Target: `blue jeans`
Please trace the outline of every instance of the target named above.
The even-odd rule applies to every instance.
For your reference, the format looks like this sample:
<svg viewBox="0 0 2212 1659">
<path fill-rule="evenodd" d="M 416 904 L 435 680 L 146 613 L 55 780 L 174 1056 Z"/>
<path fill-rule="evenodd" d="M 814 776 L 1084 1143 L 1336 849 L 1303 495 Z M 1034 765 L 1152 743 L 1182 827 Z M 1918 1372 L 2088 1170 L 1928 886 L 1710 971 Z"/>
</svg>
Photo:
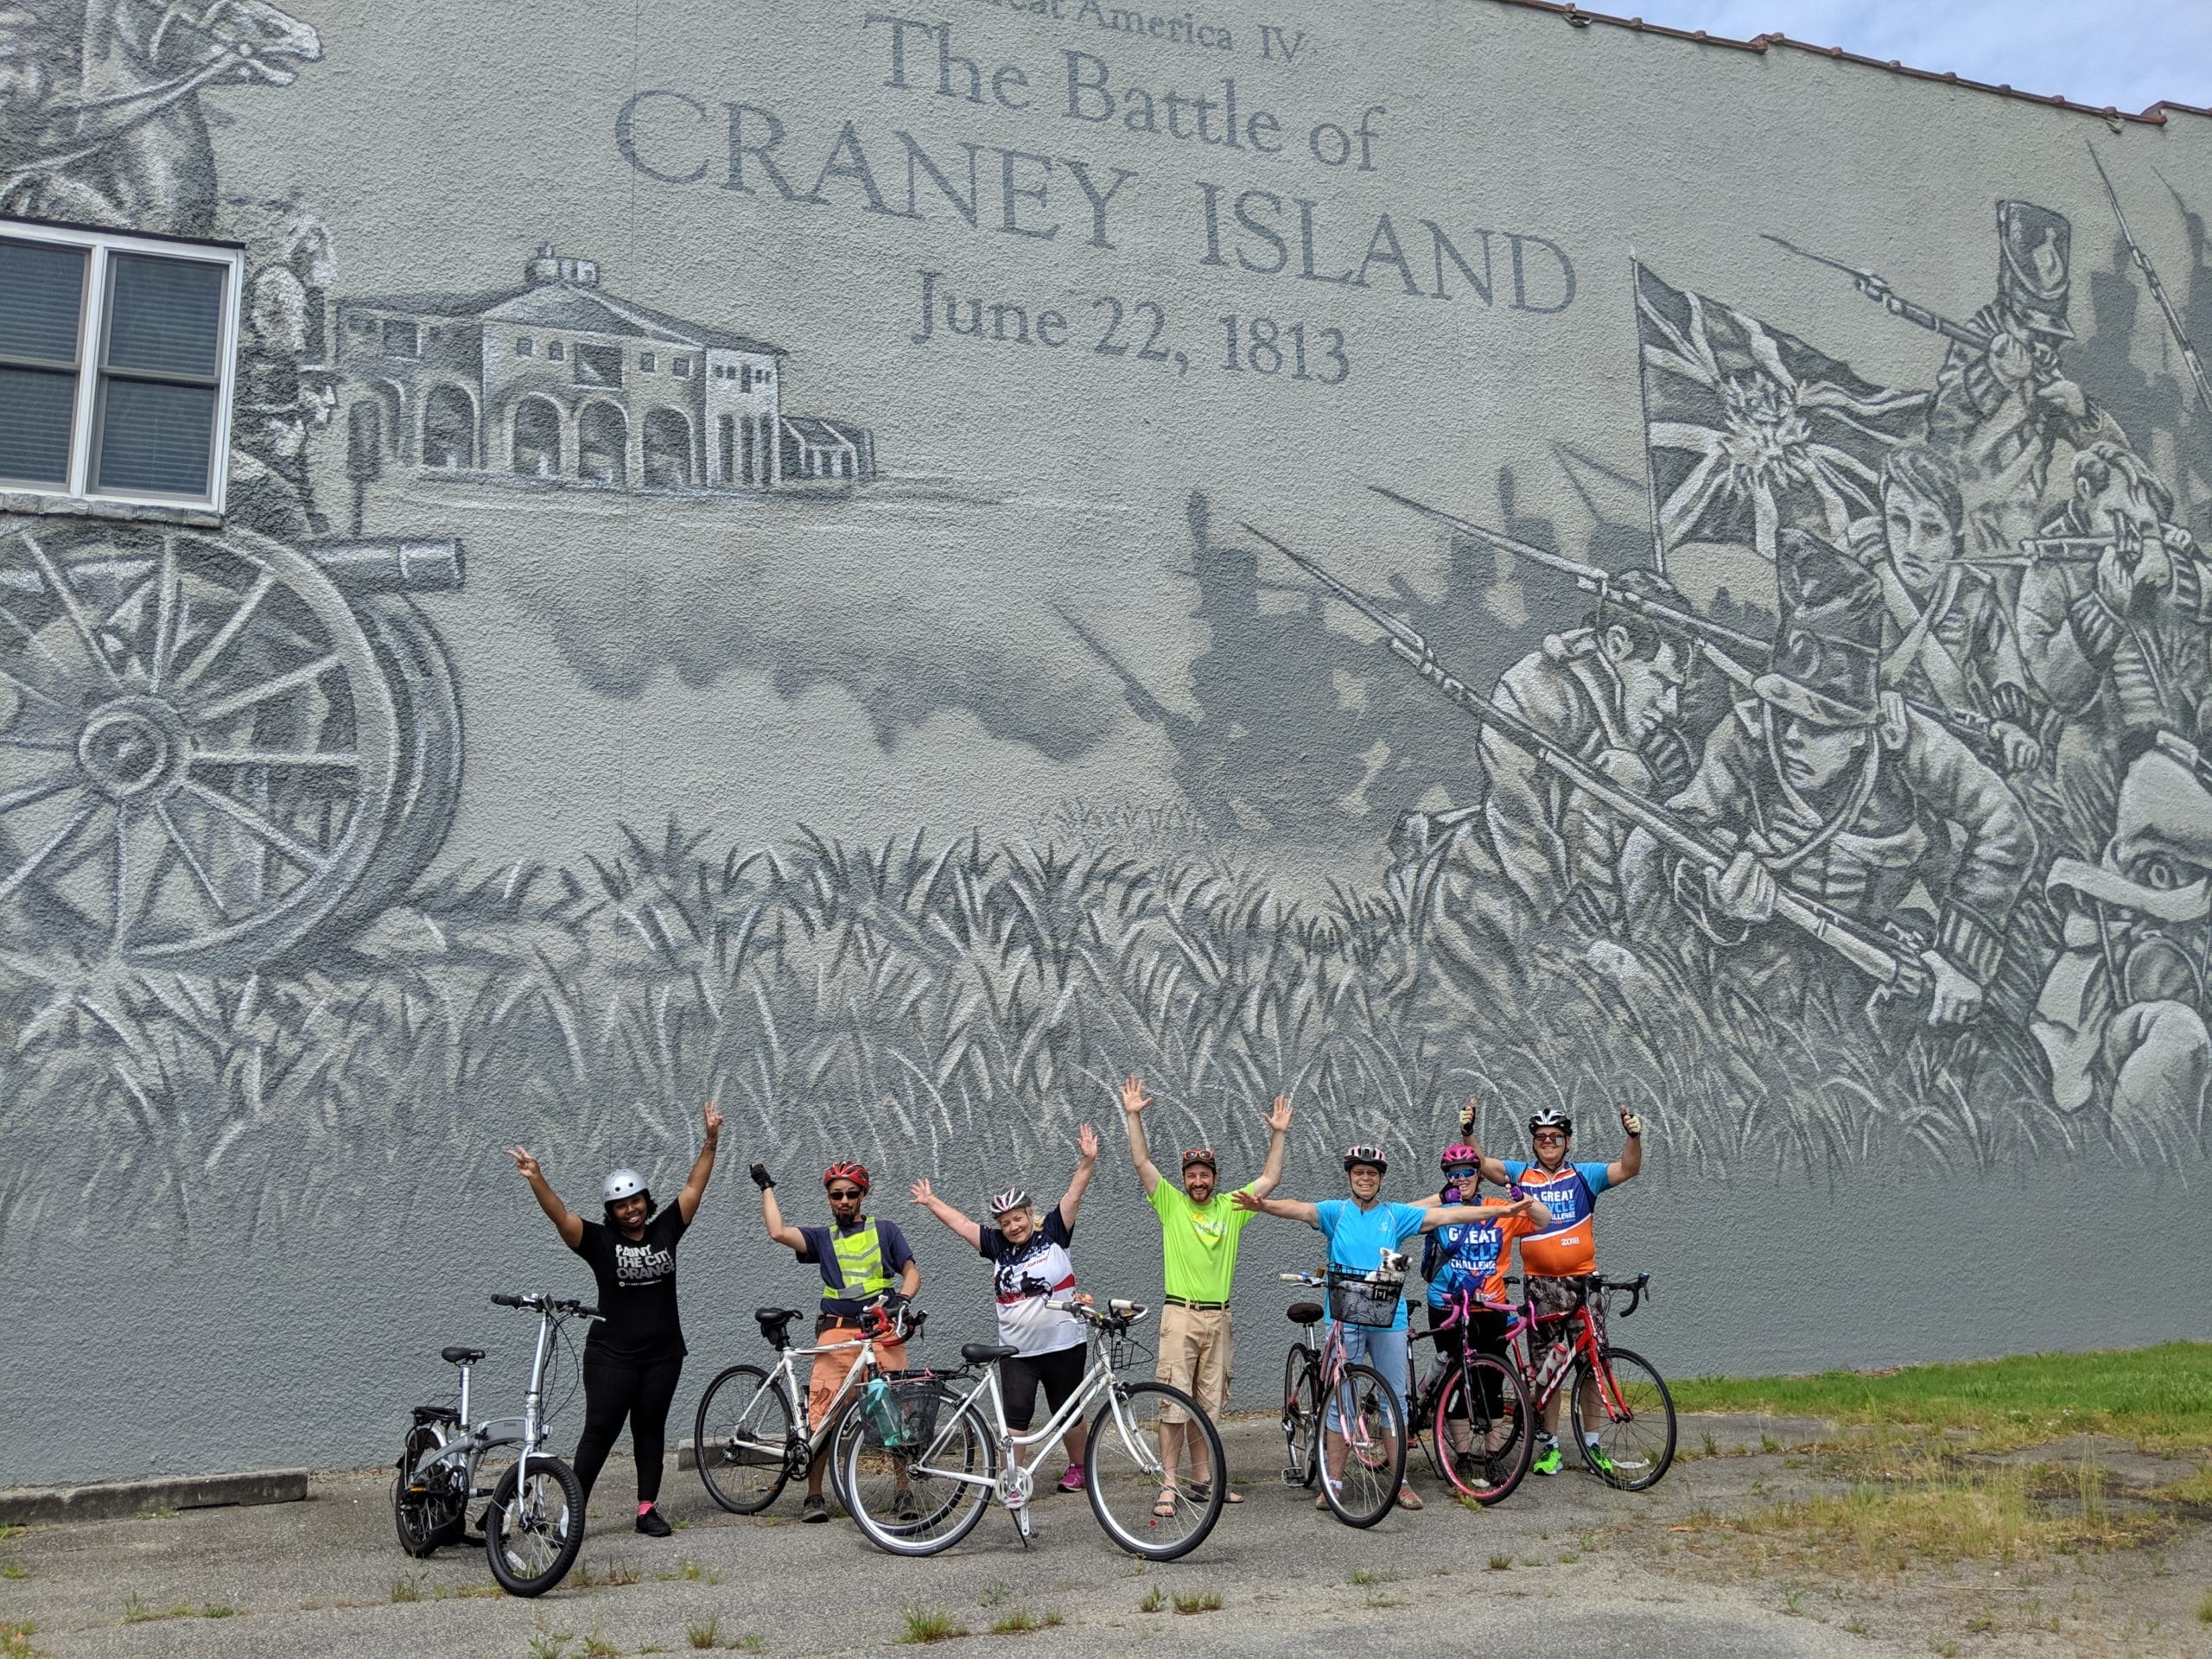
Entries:
<svg viewBox="0 0 2212 1659">
<path fill-rule="evenodd" d="M 1376 1371 L 1395 1395 L 1402 1414 L 1408 1409 L 1409 1332 L 1406 1327 L 1387 1330 L 1347 1324 L 1341 1327 L 1345 1364 L 1364 1363 Z M 1342 1428 L 1336 1402 L 1332 1398 L 1329 1408 L 1329 1428 Z"/>
</svg>

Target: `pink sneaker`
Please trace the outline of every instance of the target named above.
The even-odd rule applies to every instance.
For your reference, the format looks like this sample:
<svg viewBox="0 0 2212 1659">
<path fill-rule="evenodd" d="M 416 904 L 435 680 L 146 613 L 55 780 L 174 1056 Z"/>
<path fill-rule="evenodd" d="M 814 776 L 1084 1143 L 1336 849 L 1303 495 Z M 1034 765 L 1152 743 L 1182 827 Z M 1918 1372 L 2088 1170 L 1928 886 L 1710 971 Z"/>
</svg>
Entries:
<svg viewBox="0 0 2212 1659">
<path fill-rule="evenodd" d="M 1057 1484 L 1056 1491 L 1064 1493 L 1077 1493 L 1086 1491 L 1086 1481 L 1084 1471 L 1080 1465 L 1070 1464 Z"/>
</svg>

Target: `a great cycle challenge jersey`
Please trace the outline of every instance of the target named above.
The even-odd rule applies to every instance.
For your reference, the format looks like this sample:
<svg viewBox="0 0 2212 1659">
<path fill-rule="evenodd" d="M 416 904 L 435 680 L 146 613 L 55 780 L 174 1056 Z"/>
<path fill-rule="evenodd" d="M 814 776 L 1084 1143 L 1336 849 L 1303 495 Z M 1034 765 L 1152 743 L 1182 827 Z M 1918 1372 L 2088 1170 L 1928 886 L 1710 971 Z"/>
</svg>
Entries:
<svg viewBox="0 0 2212 1659">
<path fill-rule="evenodd" d="M 1519 1247 L 1523 1274 L 1542 1277 L 1585 1275 L 1595 1272 L 1593 1209 L 1596 1199 L 1609 1185 L 1605 1162 L 1567 1163 L 1555 1172 L 1546 1172 L 1539 1165 L 1508 1160 L 1504 1166 L 1508 1179 L 1516 1191 L 1540 1198 L 1552 1211 L 1555 1225 L 1522 1238 Z"/>
</svg>

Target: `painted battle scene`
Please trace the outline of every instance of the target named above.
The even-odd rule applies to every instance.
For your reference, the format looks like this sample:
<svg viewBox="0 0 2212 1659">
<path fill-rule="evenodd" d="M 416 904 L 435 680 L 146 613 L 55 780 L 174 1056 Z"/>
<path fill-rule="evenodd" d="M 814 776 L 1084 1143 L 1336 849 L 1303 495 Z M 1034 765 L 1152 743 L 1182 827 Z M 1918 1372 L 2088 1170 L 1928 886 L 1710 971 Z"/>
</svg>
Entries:
<svg viewBox="0 0 2212 1659">
<path fill-rule="evenodd" d="M 464 512 L 443 537 L 379 533 L 378 499 L 404 488 L 484 512 L 630 510 L 713 527 L 769 504 L 833 526 L 901 501 L 1001 530 L 1026 505 L 901 475 L 898 432 L 809 408 L 799 356 L 776 341 L 677 316 L 550 243 L 473 292 L 354 293 L 343 278 L 346 226 L 215 173 L 202 99 L 278 97 L 322 51 L 311 25 L 255 0 L 195 13 L 120 0 L 92 20 L 0 12 L 0 213 L 238 238 L 249 251 L 228 522 L 208 528 L 14 517 L 0 533 L 0 1233 L 24 1237 L 86 1205 L 184 1237 L 203 1210 L 255 1230 L 340 1222 L 422 1183 L 486 1192 L 505 1178 L 487 1111 L 588 1160 L 686 1144 L 700 1096 L 779 1158 L 885 1154 L 956 1169 L 1056 1147 L 1127 1072 L 1245 1159 L 1262 1148 L 1251 1102 L 1295 1094 L 1300 1141 L 1427 1148 L 1471 1093 L 1492 1135 L 1540 1106 L 1641 1111 L 1684 1174 L 1824 1171 L 1909 1156 L 1969 1169 L 2088 1154 L 2186 1170 L 2203 1158 L 2212 1034 L 2212 406 L 2192 340 L 2212 336 L 2212 251 L 2191 195 L 1992 204 L 1988 302 L 1954 319 L 1794 223 L 1769 226 L 1853 339 L 1875 307 L 1927 343 L 1922 381 L 1891 386 L 1728 302 L 1725 271 L 1638 268 L 1616 346 L 1643 393 L 1642 455 L 1554 445 L 1554 476 L 1372 477 L 1374 533 L 1448 581 L 1363 591 L 1298 519 L 1192 467 L 1157 557 L 1200 645 L 1186 665 L 1127 661 L 1105 620 L 1070 601 L 1051 645 L 1064 694 L 1039 713 L 982 645 L 882 702 L 885 765 L 913 695 L 975 706 L 1045 753 L 1071 754 L 1132 723 L 1173 753 L 1173 805 L 1078 796 L 1032 824 L 929 824 L 866 845 L 809 830 L 743 844 L 656 803 L 594 858 L 493 862 L 447 851 L 473 779 L 466 681 L 439 618 L 472 601 Z M 779 696 L 849 671 L 780 657 L 789 636 L 746 620 L 726 649 L 777 664 Z M 2177 214 L 2192 262 L 2158 270 L 2127 224 Z"/>
</svg>

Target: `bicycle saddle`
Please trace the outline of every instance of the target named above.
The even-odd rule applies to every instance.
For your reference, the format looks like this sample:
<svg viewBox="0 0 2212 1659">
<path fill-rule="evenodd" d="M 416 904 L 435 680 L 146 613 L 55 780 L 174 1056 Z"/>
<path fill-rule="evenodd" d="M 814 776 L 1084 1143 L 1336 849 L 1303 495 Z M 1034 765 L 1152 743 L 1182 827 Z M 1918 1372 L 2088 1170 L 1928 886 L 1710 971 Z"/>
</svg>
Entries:
<svg viewBox="0 0 2212 1659">
<path fill-rule="evenodd" d="M 1293 1303 L 1287 1310 L 1287 1315 L 1292 1323 L 1301 1325 L 1312 1325 L 1322 1319 L 1324 1311 L 1320 1304 L 1309 1301 Z"/>
<path fill-rule="evenodd" d="M 451 1345 L 441 1349 L 441 1357 L 445 1362 L 458 1364 L 472 1364 L 485 1358 L 485 1351 L 471 1347 Z"/>
<path fill-rule="evenodd" d="M 971 1364 L 985 1364 L 1014 1357 L 1020 1351 L 1014 1346 L 996 1344 L 970 1343 L 963 1346 L 961 1353 L 963 1362 Z"/>
</svg>

